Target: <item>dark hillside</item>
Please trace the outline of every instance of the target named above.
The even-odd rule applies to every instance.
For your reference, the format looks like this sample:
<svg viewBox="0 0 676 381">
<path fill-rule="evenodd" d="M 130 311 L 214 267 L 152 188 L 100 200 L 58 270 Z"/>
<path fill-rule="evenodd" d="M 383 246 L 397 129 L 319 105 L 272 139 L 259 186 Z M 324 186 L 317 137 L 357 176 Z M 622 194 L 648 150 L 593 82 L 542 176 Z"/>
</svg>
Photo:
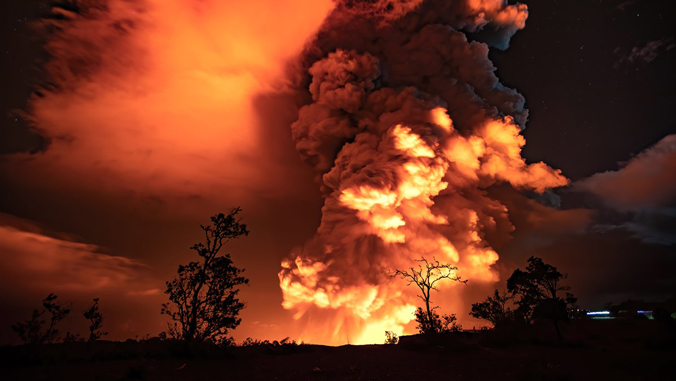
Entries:
<svg viewBox="0 0 676 381">
<path fill-rule="evenodd" d="M 529 332 L 517 341 L 510 332 L 486 331 L 438 336 L 431 341 L 419 336 L 404 337 L 400 344 L 330 347 L 313 345 L 273 344 L 230 348 L 226 350 L 204 347 L 191 348 L 191 357 L 180 356 L 181 347 L 175 343 L 153 339 L 143 342 L 128 341 L 124 343 L 102 342 L 88 350 L 86 343 L 57 344 L 43 348 L 40 353 L 28 355 L 25 347 L 2 348 L 2 370 L 7 380 L 115 380 L 134 379 L 157 380 L 419 380 L 672 380 L 676 355 L 672 327 L 656 321 L 615 320 L 611 321 L 579 321 L 567 326 L 565 332 L 568 342 L 563 345 L 556 344 L 556 336 L 545 328 Z"/>
</svg>

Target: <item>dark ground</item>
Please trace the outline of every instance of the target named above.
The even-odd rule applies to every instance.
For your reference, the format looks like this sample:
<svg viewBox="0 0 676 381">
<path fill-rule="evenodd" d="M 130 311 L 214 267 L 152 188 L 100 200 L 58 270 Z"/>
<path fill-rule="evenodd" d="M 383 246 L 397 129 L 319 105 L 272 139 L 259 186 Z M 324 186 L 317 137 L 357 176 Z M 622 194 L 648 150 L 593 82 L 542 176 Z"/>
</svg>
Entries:
<svg viewBox="0 0 676 381">
<path fill-rule="evenodd" d="M 545 326 L 538 332 L 524 332 L 512 329 L 503 332 L 491 331 L 476 333 L 451 334 L 428 342 L 421 336 L 408 336 L 399 345 L 376 345 L 331 347 L 311 345 L 265 345 L 231 348 L 226 352 L 205 348 L 193 349 L 193 358 L 179 357 L 171 354 L 171 344 L 157 341 L 116 343 L 105 341 L 87 349 L 87 343 L 57 344 L 42 348 L 41 354 L 26 357 L 24 347 L 2 348 L 2 380 L 116 380 L 133 379 L 158 380 L 455 380 L 673 380 L 676 374 L 676 348 L 674 344 L 674 327 L 653 321 L 586 321 L 568 325 L 564 329 L 566 344 L 559 344 Z"/>
</svg>

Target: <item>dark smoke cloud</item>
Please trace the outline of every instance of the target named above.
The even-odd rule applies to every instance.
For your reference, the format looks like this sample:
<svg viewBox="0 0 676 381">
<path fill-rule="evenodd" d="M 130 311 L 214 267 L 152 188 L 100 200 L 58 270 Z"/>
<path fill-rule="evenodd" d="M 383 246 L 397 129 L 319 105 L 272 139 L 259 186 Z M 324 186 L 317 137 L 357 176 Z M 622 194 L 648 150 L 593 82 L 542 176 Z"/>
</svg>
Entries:
<svg viewBox="0 0 676 381">
<path fill-rule="evenodd" d="M 295 317 L 306 322 L 306 338 L 318 343 L 371 342 L 379 339 L 385 329 L 402 332 L 411 320 L 415 302 L 414 291 L 387 277 L 388 270 L 410 267 L 418 257 L 434 258 L 459 265 L 459 273 L 480 287 L 498 279 L 492 267 L 499 257 L 485 237 L 505 237 L 513 229 L 505 204 L 485 191 L 497 183 L 507 183 L 517 189 L 533 189 L 540 194 L 548 188 L 566 185 L 568 180 L 543 163 L 526 164 L 520 153 L 525 141 L 519 133 L 529 117 L 522 95 L 500 83 L 488 55 L 489 48 L 507 48 L 510 37 L 525 25 L 527 10 L 524 5 L 507 5 L 502 1 L 469 1 L 454 2 L 438 1 L 341 1 L 329 16 L 312 44 L 308 47 L 301 64 L 310 76 L 306 83 L 312 102 L 300 109 L 298 120 L 291 127 L 298 152 L 316 171 L 325 199 L 322 220 L 316 236 L 284 262 L 280 276 L 285 308 L 295 310 Z M 438 297 L 442 307 L 459 307 L 463 291 L 457 290 Z"/>
</svg>

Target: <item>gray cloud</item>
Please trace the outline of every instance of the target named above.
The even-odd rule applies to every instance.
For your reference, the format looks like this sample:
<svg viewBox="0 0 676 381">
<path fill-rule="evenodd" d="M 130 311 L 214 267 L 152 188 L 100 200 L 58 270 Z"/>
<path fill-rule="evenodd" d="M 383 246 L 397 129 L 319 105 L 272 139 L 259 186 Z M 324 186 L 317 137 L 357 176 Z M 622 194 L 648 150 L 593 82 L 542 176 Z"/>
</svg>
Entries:
<svg viewBox="0 0 676 381">
<path fill-rule="evenodd" d="M 676 135 L 668 135 L 653 146 L 643 151 L 627 162 L 618 170 L 598 173 L 574 183 L 571 187 L 573 191 L 592 195 L 608 211 L 603 213 L 594 229 L 598 232 L 620 229 L 630 232 L 632 237 L 649 244 L 672 245 L 676 244 L 676 186 Z"/>
</svg>

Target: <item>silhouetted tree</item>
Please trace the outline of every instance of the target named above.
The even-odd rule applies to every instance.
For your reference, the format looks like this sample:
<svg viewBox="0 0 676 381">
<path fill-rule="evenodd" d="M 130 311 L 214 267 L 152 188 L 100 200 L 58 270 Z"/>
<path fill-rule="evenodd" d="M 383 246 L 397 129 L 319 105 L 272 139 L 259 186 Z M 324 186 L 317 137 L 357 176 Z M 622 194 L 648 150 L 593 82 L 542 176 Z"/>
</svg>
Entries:
<svg viewBox="0 0 676 381">
<path fill-rule="evenodd" d="M 34 310 L 31 319 L 24 322 L 18 322 L 11 327 L 20 337 L 24 344 L 38 344 L 49 343 L 55 340 L 58 335 L 58 330 L 55 328 L 57 324 L 67 317 L 70 312 L 73 304 L 68 301 L 65 305 L 57 301 L 58 297 L 54 294 L 50 293 L 42 302 L 43 307 L 43 311 Z M 40 319 L 46 314 L 50 314 L 49 324 L 43 333 L 43 327 L 45 320 Z"/>
<path fill-rule="evenodd" d="M 95 298 L 92 305 L 87 309 L 83 311 L 83 315 L 86 319 L 90 321 L 90 325 L 89 329 L 90 333 L 88 340 L 88 342 L 92 342 L 108 334 L 108 332 L 101 331 L 103 319 L 103 316 L 99 309 L 98 302 L 100 298 Z"/>
<path fill-rule="evenodd" d="M 405 271 L 396 269 L 392 276 L 399 277 L 408 281 L 408 285 L 415 284 L 421 291 L 421 295 L 417 295 L 425 302 L 425 310 L 419 307 L 416 311 L 415 316 L 418 323 L 418 328 L 421 333 L 434 333 L 442 331 L 442 322 L 438 315 L 433 311 L 439 307 L 432 307 L 430 303 L 431 291 L 437 289 L 435 285 L 440 281 L 446 279 L 464 283 L 468 282 L 455 274 L 458 268 L 449 264 L 441 263 L 436 259 L 429 263 L 424 257 L 416 261 L 420 263 L 417 267 L 412 267 Z"/>
<path fill-rule="evenodd" d="M 174 322 L 167 328 L 171 335 L 187 342 L 208 340 L 219 343 L 226 339 L 228 330 L 236 328 L 242 322 L 237 316 L 246 305 L 237 298 L 239 290 L 237 286 L 248 283 L 248 279 L 240 275 L 244 271 L 234 266 L 230 254 L 218 255 L 223 246 L 232 240 L 249 233 L 246 227 L 236 215 L 242 210 L 238 207 L 231 210 L 228 215 L 220 214 L 211 217 L 211 225 L 207 226 L 200 225 L 205 235 L 205 242 L 196 244 L 191 247 L 200 257 L 201 261 L 178 266 L 178 277 L 167 283 L 167 293 L 171 303 L 163 304 L 162 313 L 168 315 Z"/>
<path fill-rule="evenodd" d="M 493 296 L 489 296 L 485 301 L 473 304 L 469 314 L 473 317 L 491 322 L 493 326 L 497 326 L 502 323 L 513 318 L 514 311 L 506 304 L 514 298 L 514 296 L 505 292 L 501 293 L 496 289 Z"/>
<path fill-rule="evenodd" d="M 568 306 L 575 304 L 576 298 L 568 292 L 565 298 L 560 296 L 560 292 L 570 290 L 568 286 L 563 286 L 559 283 L 567 277 L 561 273 L 553 266 L 543 262 L 542 258 L 530 257 L 525 272 L 517 268 L 507 281 L 508 291 L 520 298 L 515 302 L 518 306 L 516 313 L 529 322 L 535 319 L 547 319 L 553 322 L 559 339 L 563 341 L 558 322 L 568 319 Z"/>
</svg>

